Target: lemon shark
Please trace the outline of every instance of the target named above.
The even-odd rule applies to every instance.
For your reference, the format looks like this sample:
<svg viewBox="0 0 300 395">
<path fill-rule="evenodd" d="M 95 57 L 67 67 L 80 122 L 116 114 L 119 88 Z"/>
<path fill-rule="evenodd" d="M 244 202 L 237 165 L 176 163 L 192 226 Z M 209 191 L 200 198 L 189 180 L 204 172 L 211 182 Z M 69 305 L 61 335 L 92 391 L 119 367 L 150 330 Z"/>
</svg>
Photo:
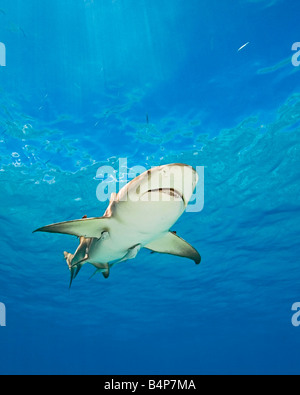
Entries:
<svg viewBox="0 0 300 395">
<path fill-rule="evenodd" d="M 71 272 L 70 286 L 85 263 L 90 263 L 96 268 L 96 272 L 102 273 L 105 278 L 109 278 L 110 270 L 115 264 L 135 258 L 141 249 L 145 248 L 154 252 L 173 255 L 191 259 L 198 265 L 201 261 L 201 257 L 195 248 L 170 230 L 184 212 L 193 194 L 199 179 L 197 172 L 190 166 L 182 164 L 171 164 L 153 168 L 140 175 L 123 187 L 118 194 L 112 194 L 108 208 L 102 217 L 89 218 L 85 216 L 81 219 L 53 224 L 38 229 L 34 232 L 44 232 L 65 234 L 77 236 L 80 242 L 75 254 L 64 252 L 64 256 Z"/>
</svg>

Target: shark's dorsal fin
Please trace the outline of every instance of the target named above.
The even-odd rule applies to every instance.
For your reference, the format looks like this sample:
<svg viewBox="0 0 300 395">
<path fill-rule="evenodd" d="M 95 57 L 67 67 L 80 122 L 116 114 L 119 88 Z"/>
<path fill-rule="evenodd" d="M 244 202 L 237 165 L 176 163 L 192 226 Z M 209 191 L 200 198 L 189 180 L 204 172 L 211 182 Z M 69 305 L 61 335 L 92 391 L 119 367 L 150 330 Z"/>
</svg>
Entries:
<svg viewBox="0 0 300 395">
<path fill-rule="evenodd" d="M 66 234 L 73 235 L 79 237 L 91 238 L 95 238 L 100 239 L 103 232 L 109 232 L 110 217 L 101 217 L 99 218 L 90 218 L 53 224 L 38 229 L 34 232 L 44 232 Z"/>
<path fill-rule="evenodd" d="M 191 245 L 181 238 L 172 232 L 168 232 L 158 239 L 146 245 L 145 248 L 149 249 L 155 252 L 163 253 L 168 254 L 184 257 L 194 260 L 196 264 L 200 264 L 201 260 L 201 257 L 197 251 Z"/>
</svg>

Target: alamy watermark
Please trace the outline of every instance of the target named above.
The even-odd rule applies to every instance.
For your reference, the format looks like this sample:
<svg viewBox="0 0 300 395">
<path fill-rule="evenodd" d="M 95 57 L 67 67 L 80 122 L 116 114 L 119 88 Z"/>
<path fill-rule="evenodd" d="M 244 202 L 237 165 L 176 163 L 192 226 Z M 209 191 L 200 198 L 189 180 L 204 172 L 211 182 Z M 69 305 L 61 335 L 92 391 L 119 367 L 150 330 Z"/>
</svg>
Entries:
<svg viewBox="0 0 300 395">
<path fill-rule="evenodd" d="M 299 67 L 300 65 L 300 42 L 295 42 L 292 46 L 292 51 L 295 52 L 296 52 L 292 57 L 292 63 L 294 67 Z"/>
<path fill-rule="evenodd" d="M 299 303 L 294 303 L 292 307 L 292 311 L 295 312 L 292 317 L 292 325 L 295 327 L 300 327 L 300 303 L 298 302 Z"/>
<path fill-rule="evenodd" d="M 6 325 L 6 308 L 4 304 L 2 303 L 0 303 L 0 327 L 5 327 Z"/>
<path fill-rule="evenodd" d="M 126 200 L 137 201 L 141 198 L 145 201 L 169 201 L 180 200 L 186 196 L 190 199 L 186 211 L 189 212 L 199 212 L 203 210 L 204 206 L 204 166 L 197 166 L 195 169 L 198 175 L 198 183 L 193 177 L 192 168 L 187 166 L 173 165 L 173 167 L 162 167 L 162 174 L 156 174 L 152 177 L 145 177 L 144 183 L 144 189 L 137 186 L 135 193 L 122 194 L 121 201 Z M 117 170 L 110 166 L 103 166 L 98 169 L 96 179 L 101 181 L 97 188 L 96 194 L 97 198 L 100 202 L 106 202 L 110 200 L 111 196 L 115 194 L 128 184 L 131 180 L 150 170 L 142 166 L 135 166 L 128 169 L 128 162 L 126 158 L 119 158 L 119 169 Z M 169 191 L 165 194 L 149 193 L 144 191 Z M 144 199 L 147 194 L 147 200 Z"/>
<path fill-rule="evenodd" d="M 0 44 L 0 66 L 6 66 L 6 50 L 5 43 L 4 45 L 1 41 Z"/>
</svg>

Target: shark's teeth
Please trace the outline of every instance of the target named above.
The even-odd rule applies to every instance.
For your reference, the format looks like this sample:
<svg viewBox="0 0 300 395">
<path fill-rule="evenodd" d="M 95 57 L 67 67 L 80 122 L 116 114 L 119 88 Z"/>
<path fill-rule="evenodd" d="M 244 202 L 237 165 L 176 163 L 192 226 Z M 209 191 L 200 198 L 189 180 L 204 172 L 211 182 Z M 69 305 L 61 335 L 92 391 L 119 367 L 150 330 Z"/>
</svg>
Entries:
<svg viewBox="0 0 300 395">
<path fill-rule="evenodd" d="M 145 193 L 161 192 L 168 195 L 169 196 L 179 200 L 183 200 L 184 201 L 183 195 L 179 192 L 173 188 L 160 188 L 156 189 L 149 190 Z"/>
</svg>

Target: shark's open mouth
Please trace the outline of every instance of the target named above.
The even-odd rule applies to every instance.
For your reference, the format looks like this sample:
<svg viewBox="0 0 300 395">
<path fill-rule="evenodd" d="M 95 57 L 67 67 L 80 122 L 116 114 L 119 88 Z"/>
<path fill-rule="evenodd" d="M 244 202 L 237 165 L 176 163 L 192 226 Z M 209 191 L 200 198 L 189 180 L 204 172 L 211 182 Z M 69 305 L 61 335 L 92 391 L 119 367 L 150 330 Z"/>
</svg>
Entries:
<svg viewBox="0 0 300 395">
<path fill-rule="evenodd" d="M 145 194 L 153 192 L 161 192 L 171 197 L 176 199 L 180 199 L 185 203 L 184 197 L 183 197 L 182 193 L 181 193 L 173 188 L 157 188 L 159 189 L 154 189 L 148 190 Z"/>
</svg>

